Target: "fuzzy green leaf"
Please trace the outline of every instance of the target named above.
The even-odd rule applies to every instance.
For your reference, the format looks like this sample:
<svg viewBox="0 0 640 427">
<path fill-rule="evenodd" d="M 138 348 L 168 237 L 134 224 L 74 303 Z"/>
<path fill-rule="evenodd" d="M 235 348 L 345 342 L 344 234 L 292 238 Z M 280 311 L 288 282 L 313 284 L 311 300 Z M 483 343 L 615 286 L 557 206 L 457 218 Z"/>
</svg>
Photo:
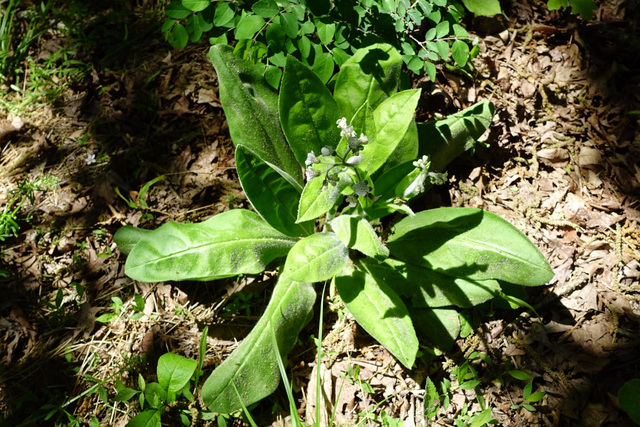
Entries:
<svg viewBox="0 0 640 427">
<path fill-rule="evenodd" d="M 388 248 L 393 256 L 406 262 L 422 266 L 446 275 L 474 280 L 496 279 L 522 285 L 533 286 L 545 284 L 553 278 L 553 272 L 545 258 L 530 240 L 511 224 L 494 214 L 474 208 L 440 208 L 420 212 L 397 223 L 387 243 Z"/>
<path fill-rule="evenodd" d="M 400 295 L 406 298 L 410 298 L 414 307 L 439 307 L 454 306 L 466 308 L 480 304 L 497 296 L 502 289 L 496 280 L 472 280 L 465 278 L 449 276 L 415 264 L 407 263 L 393 259 L 388 259 L 382 263 L 371 262 L 365 259 L 360 261 L 358 265 L 365 270 L 379 283 L 386 283 Z"/>
<path fill-rule="evenodd" d="M 399 144 L 414 119 L 414 114 L 420 95 L 420 90 L 406 90 L 393 95 L 385 100 L 374 110 L 373 114 L 376 131 L 375 139 L 371 139 L 369 143 L 362 152 L 363 159 L 358 168 L 370 176 L 384 164 Z"/>
<path fill-rule="evenodd" d="M 333 219 L 330 223 L 333 230 L 338 237 L 347 247 L 357 250 L 370 257 L 381 261 L 387 258 L 389 254 L 389 250 L 382 244 L 372 226 L 366 219 L 359 217 L 347 215 L 342 215 Z"/>
<path fill-rule="evenodd" d="M 339 130 L 336 126 L 337 116 L 337 104 L 333 99 L 330 92 L 317 75 L 309 68 L 291 56 L 289 56 L 286 62 L 279 99 L 279 106 L 282 128 L 299 163 L 304 164 L 308 153 L 312 151 L 319 155 L 322 148 L 326 146 L 335 148 L 340 138 Z"/>
<path fill-rule="evenodd" d="M 129 254 L 135 245 L 151 231 L 134 227 L 128 226 L 123 226 L 117 230 L 113 238 L 116 243 L 118 248 L 121 252 L 125 254 Z"/>
<path fill-rule="evenodd" d="M 333 233 L 324 232 L 311 235 L 297 242 L 289 252 L 284 267 L 282 276 L 295 281 L 321 282 L 332 278 L 341 272 L 349 260 L 347 246 Z"/>
<path fill-rule="evenodd" d="M 414 324 L 421 338 L 423 338 L 430 344 L 443 351 L 447 351 L 451 349 L 460 332 L 460 323 L 458 310 L 450 307 L 444 307 L 442 308 L 432 308 L 412 309 L 411 314 Z"/>
<path fill-rule="evenodd" d="M 341 194 L 342 190 L 353 183 L 352 179 L 347 173 L 341 172 L 338 176 L 340 181 L 335 185 L 324 185 L 324 176 L 319 176 L 314 178 L 306 184 L 302 192 L 298 212 L 298 217 L 296 222 L 300 223 L 306 221 L 312 220 L 327 212 L 334 206 Z"/>
<path fill-rule="evenodd" d="M 414 364 L 418 349 L 418 340 L 408 311 L 401 298 L 388 286 L 376 283 L 370 275 L 354 269 L 350 275 L 336 276 L 335 285 L 343 302 L 361 327 L 388 350 L 407 368 L 411 368 Z"/>
<path fill-rule="evenodd" d="M 482 101 L 466 109 L 439 121 L 418 124 L 419 156 L 428 155 L 431 162 L 431 171 L 442 172 L 451 161 L 464 152 L 472 148 L 477 143 L 477 139 L 482 135 L 489 126 L 493 117 L 494 107 L 490 101 Z"/>
<path fill-rule="evenodd" d="M 272 393 L 277 387 L 281 379 L 271 336 L 272 327 L 276 336 L 276 342 L 282 358 L 291 350 L 301 329 L 307 324 L 310 319 L 316 294 L 311 284 L 296 282 L 280 277 L 276 285 L 266 310 L 251 332 L 240 345 L 221 365 L 217 367 L 203 385 L 201 395 L 205 404 L 211 411 L 221 413 L 231 413 L 260 400 Z"/>
<path fill-rule="evenodd" d="M 296 223 L 297 211 L 300 198 L 300 191 L 268 165 L 243 146 L 239 145 L 236 149 L 236 169 L 245 194 L 256 210 L 273 228 L 289 236 L 302 236 L 312 234 L 314 227 L 313 222 Z"/>
<path fill-rule="evenodd" d="M 246 147 L 275 170 L 297 188 L 302 189 L 302 175 L 301 168 L 287 143 L 281 128 L 278 112 L 278 94 L 264 79 L 259 69 L 248 61 L 235 57 L 232 47 L 224 45 L 211 46 L 208 57 L 215 67 L 219 83 L 220 98 L 229 126 L 229 131 L 234 143 Z"/>
<path fill-rule="evenodd" d="M 341 117 L 346 117 L 349 122 L 356 112 L 367 102 L 372 109 L 376 108 L 382 101 L 396 92 L 400 79 L 400 74 L 403 62 L 400 55 L 393 46 L 386 44 L 375 44 L 359 50 L 350 58 L 342 64 L 341 68 L 335 79 L 334 98 L 338 104 Z"/>
<path fill-rule="evenodd" d="M 125 273 L 133 279 L 148 282 L 175 280 L 210 280 L 242 274 L 258 274 L 274 259 L 285 256 L 297 240 L 275 230 L 256 214 L 250 211 L 240 209 L 221 213 L 201 223 L 193 224 L 181 224 L 170 222 L 150 232 L 136 244 L 129 255 L 125 265 Z"/>
</svg>

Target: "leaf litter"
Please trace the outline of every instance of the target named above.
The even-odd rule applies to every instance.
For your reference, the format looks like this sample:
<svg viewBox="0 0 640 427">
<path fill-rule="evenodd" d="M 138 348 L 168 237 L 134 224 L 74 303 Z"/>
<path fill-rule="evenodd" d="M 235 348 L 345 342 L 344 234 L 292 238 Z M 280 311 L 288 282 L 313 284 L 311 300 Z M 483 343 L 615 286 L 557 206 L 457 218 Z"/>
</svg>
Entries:
<svg viewBox="0 0 640 427">
<path fill-rule="evenodd" d="M 614 0 L 602 2 L 595 21 L 587 24 L 566 13 L 548 11 L 535 2 L 513 4 L 505 17 L 476 19 L 469 25 L 480 37 L 481 54 L 474 61 L 478 73 L 474 83 L 442 67 L 436 83 L 418 81 L 429 103 L 424 109 L 437 117 L 460 110 L 483 98 L 496 104 L 496 116 L 486 138 L 490 146 L 451 165 L 449 185 L 425 199 L 426 206 L 446 204 L 482 208 L 502 216 L 528 235 L 549 259 L 556 275 L 548 287 L 530 292 L 530 302 L 541 317 L 524 312 L 484 319 L 470 334 L 457 340 L 453 350 L 407 371 L 361 330 L 343 307 L 328 302 L 325 319 L 314 318 L 289 356 L 300 412 L 315 417 L 317 367 L 311 337 L 321 320 L 325 331 L 321 369 L 321 425 L 334 414 L 337 425 L 376 425 L 366 415 L 384 413 L 403 420 L 405 426 L 419 425 L 424 419 L 425 378 L 443 378 L 477 351 L 488 355 L 492 363 L 473 358 L 485 401 L 500 425 L 623 425 L 629 421 L 616 406 L 617 389 L 637 372 L 640 237 L 638 233 L 640 176 L 638 118 L 630 112 L 639 110 L 638 59 L 629 50 L 629 39 L 620 39 L 620 26 L 637 39 L 638 9 Z M 249 331 L 268 299 L 265 285 L 249 277 L 210 284 L 136 283 L 124 275 L 123 262 L 111 238 L 122 224 L 153 228 L 167 221 L 198 221 L 247 203 L 235 176 L 233 148 L 217 93 L 215 75 L 199 49 L 167 52 L 166 47 L 148 44 L 141 59 L 107 71 L 94 68 L 89 78 L 63 92 L 59 105 L 42 106 L 21 118 L 5 117 L 0 124 L 2 150 L 0 196 L 3 201 L 19 180 L 50 172 L 59 179 L 56 191 L 41 192 L 20 211 L 31 220 L 21 222 L 19 237 L 5 241 L 1 268 L 8 273 L 0 279 L 5 290 L 0 319 L 2 374 L 0 409 L 7 417 L 36 411 L 43 403 L 42 390 L 52 386 L 66 402 L 90 387 L 89 376 L 103 381 L 109 397 L 115 395 L 115 378 L 134 386 L 138 372 L 152 376 L 158 356 L 169 350 L 195 359 L 201 330 L 210 324 L 205 371 L 220 363 Z M 132 413 L 123 402 L 103 402 L 95 393 L 67 405 L 67 410 L 87 423 L 94 415 L 107 423 L 123 425 Z M 510 407 L 521 402 L 525 383 L 514 379 L 497 380 L 508 357 L 513 368 L 531 373 L 535 391 L 546 391 L 535 412 Z M 465 406 L 480 412 L 475 392 L 454 386 L 448 408 L 439 411 L 429 425 L 451 425 Z M 103 324 L 95 319 L 106 313 L 116 313 L 115 320 Z M 168 177 L 142 192 L 144 184 L 161 175 Z M 279 392 L 268 405 L 288 406 Z M 141 311 L 134 311 L 136 293 L 144 299 Z M 238 295 L 262 295 L 243 304 Z M 257 408 L 258 414 L 270 419 L 270 408 Z M 115 297 L 123 302 L 118 314 L 114 307 Z M 96 164 L 89 164 L 87 155 L 96 155 Z M 41 390 L 28 391 L 35 383 L 43 385 Z"/>
</svg>

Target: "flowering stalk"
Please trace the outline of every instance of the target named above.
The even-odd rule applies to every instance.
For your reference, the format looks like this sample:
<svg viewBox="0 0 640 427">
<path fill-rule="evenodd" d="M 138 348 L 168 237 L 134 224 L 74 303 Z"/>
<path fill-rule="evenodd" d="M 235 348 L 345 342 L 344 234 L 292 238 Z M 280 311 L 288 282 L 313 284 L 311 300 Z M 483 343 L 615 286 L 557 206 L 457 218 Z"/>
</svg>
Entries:
<svg viewBox="0 0 640 427">
<path fill-rule="evenodd" d="M 368 142 L 368 138 L 363 134 L 357 137 L 353 127 L 348 125 L 345 116 L 336 122 L 337 127 L 341 129 L 341 137 L 347 137 L 347 149 L 342 156 L 333 149 L 329 147 L 323 147 L 321 151 L 321 156 L 317 157 L 313 151 L 309 152 L 305 161 L 306 169 L 306 177 L 307 181 L 323 174 L 325 175 L 324 185 L 335 185 L 337 181 L 337 176 L 329 173 L 336 167 L 349 167 L 355 172 L 357 181 L 352 187 L 355 193 L 346 197 L 350 207 L 356 206 L 359 202 L 359 197 L 365 197 L 370 194 L 371 189 L 361 175 L 357 167 L 362 162 L 363 158 L 362 154 L 360 153 Z M 325 171 L 321 172 L 313 168 L 313 164 L 325 164 L 329 166 Z M 340 162 L 324 162 L 322 157 L 328 157 L 333 156 L 338 158 Z"/>
</svg>

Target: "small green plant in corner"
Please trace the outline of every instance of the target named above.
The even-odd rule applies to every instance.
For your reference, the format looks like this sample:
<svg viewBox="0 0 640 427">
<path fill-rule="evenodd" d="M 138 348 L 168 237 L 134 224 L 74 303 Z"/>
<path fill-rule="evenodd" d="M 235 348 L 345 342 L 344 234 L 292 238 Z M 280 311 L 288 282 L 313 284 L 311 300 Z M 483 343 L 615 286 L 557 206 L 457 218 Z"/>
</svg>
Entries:
<svg viewBox="0 0 640 427">
<path fill-rule="evenodd" d="M 416 123 L 414 117 L 421 90 L 398 90 L 403 59 L 389 44 L 375 44 L 359 50 L 343 64 L 330 90 L 312 69 L 291 56 L 286 60 L 280 93 L 273 89 L 256 65 L 235 55 L 231 46 L 213 46 L 209 54 L 217 73 L 221 100 L 236 149 L 236 168 L 243 190 L 256 212 L 240 208 L 224 212 L 200 223 L 184 224 L 169 222 L 152 231 L 123 226 L 114 236 L 119 249 L 128 255 L 124 272 L 134 279 L 149 282 L 173 280 L 209 281 L 244 274 L 255 275 L 267 270 L 278 274 L 268 305 L 253 330 L 205 382 L 201 391 L 202 400 L 212 412 L 231 413 L 271 395 L 281 381 L 277 358 L 287 356 L 303 326 L 310 320 L 316 297 L 315 283 L 330 282 L 357 322 L 409 369 L 415 364 L 419 345 L 418 334 L 428 340 L 435 332 L 457 337 L 460 326 L 457 310 L 507 296 L 512 288 L 503 283 L 537 287 L 549 281 L 554 275 L 542 253 L 518 229 L 496 215 L 477 209 L 447 207 L 415 212 L 409 202 L 435 184 L 445 182 L 445 168 L 452 159 L 471 148 L 492 120 L 493 106 L 486 100 L 436 123 Z M 273 328 L 276 345 L 270 340 L 269 328 Z"/>
<path fill-rule="evenodd" d="M 618 393 L 618 400 L 620 407 L 624 410 L 634 423 L 640 425 L 640 379 L 635 378 L 626 382 L 620 389 Z"/>
<path fill-rule="evenodd" d="M 208 328 L 204 328 L 200 341 L 198 361 L 173 353 L 166 353 L 158 358 L 157 371 L 157 382 L 146 382 L 142 375 L 138 374 L 138 389 L 127 388 L 120 380 L 115 381 L 117 393 L 114 400 L 123 402 L 134 401 L 135 397 L 142 411 L 135 416 L 128 422 L 127 427 L 161 427 L 161 416 L 168 407 L 177 408 L 181 423 L 186 426 L 191 425 L 193 415 L 187 404 L 180 405 L 181 399 L 185 399 L 189 402 L 194 402 L 193 390 L 197 389 L 202 371 L 202 367 L 206 350 L 206 339 Z"/>
</svg>

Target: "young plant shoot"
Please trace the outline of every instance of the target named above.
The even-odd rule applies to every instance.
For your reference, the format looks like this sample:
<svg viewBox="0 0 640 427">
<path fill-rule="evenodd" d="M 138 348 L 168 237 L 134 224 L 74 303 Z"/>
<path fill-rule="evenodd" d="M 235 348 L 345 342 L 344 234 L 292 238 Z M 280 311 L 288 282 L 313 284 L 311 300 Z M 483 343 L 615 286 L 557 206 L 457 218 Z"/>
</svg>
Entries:
<svg viewBox="0 0 640 427">
<path fill-rule="evenodd" d="M 114 237 L 120 249 L 127 254 L 126 273 L 137 281 L 208 280 L 278 270 L 278 279 L 264 314 L 238 348 L 211 374 L 201 390 L 203 402 L 214 412 L 231 413 L 271 395 L 281 381 L 275 351 L 283 358 L 289 351 L 309 319 L 317 296 L 313 283 L 331 281 L 346 306 L 363 329 L 384 346 L 407 368 L 413 367 L 418 351 L 419 337 L 441 348 L 457 337 L 460 328 L 456 308 L 473 306 L 497 297 L 509 297 L 512 285 L 535 286 L 547 283 L 554 276 L 546 260 L 530 240 L 509 223 L 492 213 L 470 208 L 441 208 L 414 213 L 408 202 L 433 186 L 445 182 L 448 162 L 472 147 L 491 122 L 494 107 L 486 100 L 437 123 L 416 123 L 414 117 L 421 90 L 398 90 L 403 58 L 391 45 L 377 44 L 355 51 L 332 80 L 333 92 L 310 67 L 291 57 L 287 57 L 279 93 L 264 79 L 264 68 L 236 56 L 228 45 L 214 45 L 208 53 L 217 73 L 221 100 L 236 149 L 236 165 L 240 182 L 255 211 L 231 210 L 196 224 L 169 223 L 149 232 L 123 226 Z M 395 226 L 388 230 L 380 219 L 393 214 Z"/>
</svg>

